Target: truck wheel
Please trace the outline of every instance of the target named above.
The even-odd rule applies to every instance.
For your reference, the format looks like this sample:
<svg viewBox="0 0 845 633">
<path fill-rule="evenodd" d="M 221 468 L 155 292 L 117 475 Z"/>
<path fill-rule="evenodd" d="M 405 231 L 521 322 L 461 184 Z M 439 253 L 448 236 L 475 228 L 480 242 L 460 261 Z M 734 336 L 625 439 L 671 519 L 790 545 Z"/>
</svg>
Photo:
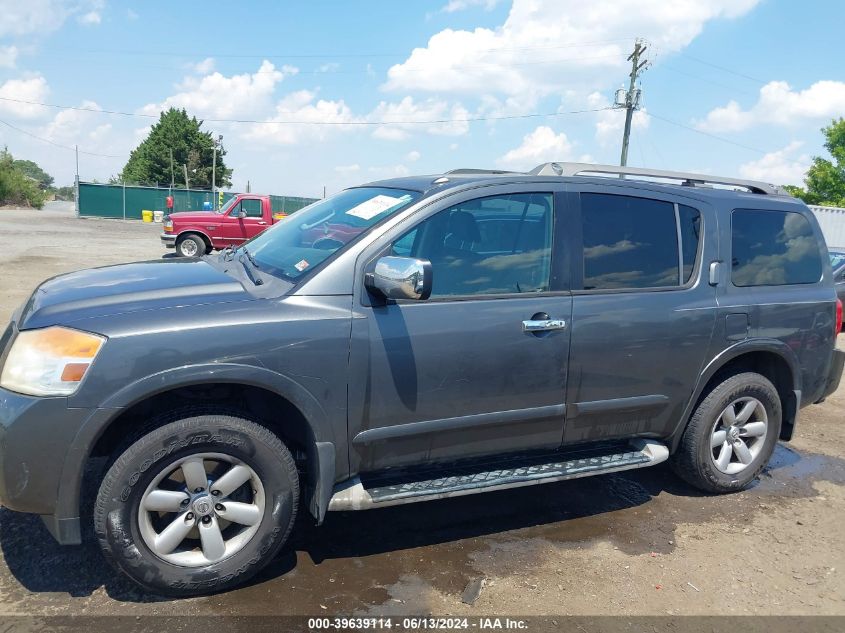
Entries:
<svg viewBox="0 0 845 633">
<path fill-rule="evenodd" d="M 287 539 L 295 519 L 299 496 L 298 472 L 290 452 L 280 440 L 267 429 L 245 419 L 229 415 L 207 415 L 181 411 L 168 417 L 175 420 L 153 431 L 131 444 L 110 467 L 99 489 L 94 512 L 94 531 L 108 562 L 143 587 L 160 595 L 189 596 L 222 591 L 244 582 L 272 560 Z"/>
<path fill-rule="evenodd" d="M 682 437 L 680 445 L 671 459 L 671 465 L 679 476 L 693 486 L 707 492 L 722 493 L 736 491 L 745 487 L 761 472 L 772 454 L 780 432 L 782 409 L 778 392 L 769 380 L 761 375 L 749 372 L 736 375 L 726 379 L 713 389 L 697 407 Z"/>
<path fill-rule="evenodd" d="M 203 239 L 197 235 L 188 235 L 177 240 L 176 251 L 179 256 L 190 257 L 197 257 L 206 254 L 206 245 Z"/>
</svg>

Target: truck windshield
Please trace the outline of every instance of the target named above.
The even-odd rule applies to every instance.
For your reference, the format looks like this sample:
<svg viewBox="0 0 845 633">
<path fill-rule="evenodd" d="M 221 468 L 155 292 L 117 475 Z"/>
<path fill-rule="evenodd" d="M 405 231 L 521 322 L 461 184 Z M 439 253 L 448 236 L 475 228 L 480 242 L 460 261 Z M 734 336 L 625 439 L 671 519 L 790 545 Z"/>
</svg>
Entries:
<svg viewBox="0 0 845 633">
<path fill-rule="evenodd" d="M 237 200 L 237 196 L 233 196 L 223 205 L 219 209 L 215 211 L 218 214 L 224 214 L 228 212 L 230 208 L 234 205 Z"/>
<path fill-rule="evenodd" d="M 336 251 L 380 221 L 412 203 L 420 197 L 420 192 L 380 187 L 363 187 L 349 189 L 329 198 L 317 202 L 287 217 L 245 244 L 261 270 L 295 280 L 328 258 Z"/>
</svg>

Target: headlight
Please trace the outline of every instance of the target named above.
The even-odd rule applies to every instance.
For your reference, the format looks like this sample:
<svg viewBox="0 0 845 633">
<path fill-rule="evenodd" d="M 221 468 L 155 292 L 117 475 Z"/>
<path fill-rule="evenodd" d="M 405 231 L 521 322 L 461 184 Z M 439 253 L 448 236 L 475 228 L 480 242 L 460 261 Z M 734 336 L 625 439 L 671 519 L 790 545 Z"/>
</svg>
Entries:
<svg viewBox="0 0 845 633">
<path fill-rule="evenodd" d="M 168 216 L 165 216 L 163 223 L 163 228 L 165 232 L 169 232 L 172 231 L 173 227 L 173 223 L 172 219 Z"/>
<path fill-rule="evenodd" d="M 105 337 L 62 327 L 51 327 L 43 329 L 20 331 L 14 341 L 0 375 L 0 386 L 6 389 L 29 395 L 47 396 L 58 395 L 69 395 L 75 392 L 105 341 Z"/>
</svg>

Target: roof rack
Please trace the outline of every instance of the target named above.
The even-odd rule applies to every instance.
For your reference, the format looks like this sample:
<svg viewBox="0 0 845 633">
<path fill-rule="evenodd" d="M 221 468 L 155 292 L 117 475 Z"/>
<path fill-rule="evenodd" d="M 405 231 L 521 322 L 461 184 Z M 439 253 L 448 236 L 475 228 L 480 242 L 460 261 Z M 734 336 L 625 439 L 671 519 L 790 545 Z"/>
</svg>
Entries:
<svg viewBox="0 0 845 633">
<path fill-rule="evenodd" d="M 573 176 L 581 174 L 612 174 L 622 176 L 627 175 L 680 181 L 681 186 L 704 186 L 713 184 L 742 187 L 753 193 L 771 195 L 785 195 L 785 191 L 780 187 L 766 182 L 738 179 L 700 174 L 643 168 L 584 163 L 564 162 L 549 162 L 537 166 L 528 173 L 532 175 L 547 176 Z"/>
<path fill-rule="evenodd" d="M 482 175 L 487 174 L 496 175 L 521 174 L 521 172 L 503 170 L 487 169 L 465 168 L 458 168 L 445 172 L 445 175 Z"/>
</svg>

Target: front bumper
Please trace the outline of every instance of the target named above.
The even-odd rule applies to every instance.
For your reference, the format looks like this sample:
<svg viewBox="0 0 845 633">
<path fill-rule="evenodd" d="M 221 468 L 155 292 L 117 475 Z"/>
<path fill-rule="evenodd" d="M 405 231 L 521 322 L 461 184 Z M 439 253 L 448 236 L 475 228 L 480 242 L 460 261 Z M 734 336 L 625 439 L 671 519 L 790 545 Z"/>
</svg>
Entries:
<svg viewBox="0 0 845 633">
<path fill-rule="evenodd" d="M 67 407 L 67 397 L 33 397 L 23 395 L 0 388 L 0 505 L 15 511 L 39 514 L 55 537 L 62 543 L 79 543 L 78 507 L 68 513 L 61 509 L 60 490 L 66 486 L 62 476 L 68 451 L 80 429 L 93 413 L 90 409 Z"/>
<path fill-rule="evenodd" d="M 835 349 L 833 355 L 825 386 L 821 397 L 816 403 L 821 402 L 838 389 L 843 373 L 843 367 L 845 367 L 845 351 Z"/>
<path fill-rule="evenodd" d="M 168 248 L 175 248 L 176 239 L 177 235 L 166 233 L 162 233 L 160 236 L 161 241 L 164 246 Z"/>
</svg>

